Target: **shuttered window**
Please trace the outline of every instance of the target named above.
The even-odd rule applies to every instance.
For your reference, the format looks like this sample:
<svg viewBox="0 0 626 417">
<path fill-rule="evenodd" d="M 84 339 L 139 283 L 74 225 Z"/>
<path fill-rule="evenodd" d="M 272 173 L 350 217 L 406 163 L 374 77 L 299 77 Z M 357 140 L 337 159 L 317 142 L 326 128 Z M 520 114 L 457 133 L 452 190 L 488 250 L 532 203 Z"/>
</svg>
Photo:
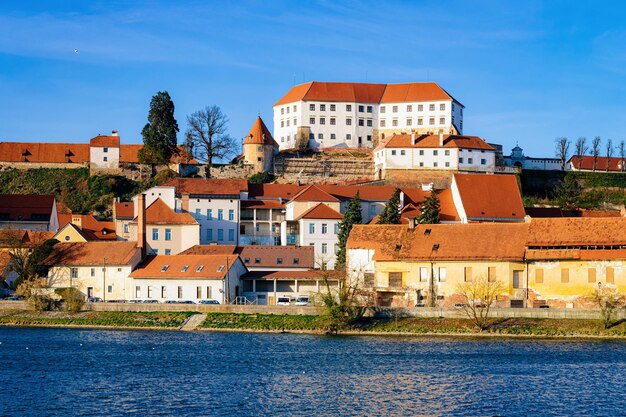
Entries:
<svg viewBox="0 0 626 417">
<path fill-rule="evenodd" d="M 399 288 L 402 287 L 402 272 L 390 272 L 388 276 L 389 282 L 389 287 Z"/>
<path fill-rule="evenodd" d="M 562 269 L 561 270 L 561 282 L 564 283 L 569 283 L 569 270 L 568 268 L 564 268 Z"/>
<path fill-rule="evenodd" d="M 606 282 L 611 284 L 614 283 L 614 269 L 611 267 L 607 267 L 606 270 Z"/>
<path fill-rule="evenodd" d="M 470 267 L 465 267 L 465 271 L 464 278 L 465 282 L 471 282 L 472 280 L 472 268 Z"/>
<path fill-rule="evenodd" d="M 543 283 L 544 276 L 544 272 L 543 269 L 536 269 L 535 272 L 535 282 L 538 283 Z"/>
<path fill-rule="evenodd" d="M 588 282 L 591 283 L 595 283 L 596 281 L 596 269 L 594 268 L 589 268 L 588 271 Z"/>
<path fill-rule="evenodd" d="M 489 267 L 488 270 L 488 281 L 491 282 L 496 282 L 496 267 Z"/>
</svg>

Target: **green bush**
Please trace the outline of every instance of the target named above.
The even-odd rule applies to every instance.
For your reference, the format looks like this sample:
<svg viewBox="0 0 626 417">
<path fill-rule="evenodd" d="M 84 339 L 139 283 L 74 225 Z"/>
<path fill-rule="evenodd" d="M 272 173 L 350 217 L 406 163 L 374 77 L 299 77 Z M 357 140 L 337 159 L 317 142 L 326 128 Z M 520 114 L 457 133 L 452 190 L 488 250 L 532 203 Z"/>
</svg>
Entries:
<svg viewBox="0 0 626 417">
<path fill-rule="evenodd" d="M 77 289 L 72 287 L 68 288 L 63 288 L 55 289 L 55 293 L 61 297 L 64 301 L 65 309 L 71 312 L 77 312 L 81 310 L 85 302 L 85 298 L 84 294 Z"/>
<path fill-rule="evenodd" d="M 248 182 L 252 184 L 259 184 L 270 183 L 274 180 L 274 176 L 271 174 L 267 172 L 262 172 L 251 175 L 248 179 Z"/>
</svg>

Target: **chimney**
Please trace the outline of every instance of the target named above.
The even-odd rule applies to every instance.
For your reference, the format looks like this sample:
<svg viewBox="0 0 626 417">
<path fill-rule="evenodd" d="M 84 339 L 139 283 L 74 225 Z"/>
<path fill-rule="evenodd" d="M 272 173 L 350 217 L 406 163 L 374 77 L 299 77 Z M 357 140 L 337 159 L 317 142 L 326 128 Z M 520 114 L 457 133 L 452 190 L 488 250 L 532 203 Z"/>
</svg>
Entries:
<svg viewBox="0 0 626 417">
<path fill-rule="evenodd" d="M 415 229 L 416 225 L 417 225 L 418 219 L 416 218 L 408 218 L 408 229 Z"/>
<path fill-rule="evenodd" d="M 181 197 L 181 211 L 184 212 L 189 212 L 189 193 L 183 193 Z"/>
<path fill-rule="evenodd" d="M 146 231 L 146 215 L 145 194 L 138 194 L 137 205 L 138 203 L 137 221 L 138 225 L 137 240 L 137 245 L 141 250 L 141 259 L 145 258 L 147 252 Z"/>
<path fill-rule="evenodd" d="M 76 215 L 72 215 L 72 224 L 80 228 L 82 228 L 82 218 L 80 214 Z"/>
<path fill-rule="evenodd" d="M 416 136 L 414 132 L 412 132 L 411 135 L 411 143 L 414 145 L 416 142 Z"/>
<path fill-rule="evenodd" d="M 112 130 L 112 132 L 111 136 L 119 136 L 118 134 L 118 130 Z"/>
<path fill-rule="evenodd" d="M 439 147 L 443 147 L 443 140 L 444 142 L 443 136 L 443 132 L 440 131 L 439 134 Z"/>
</svg>

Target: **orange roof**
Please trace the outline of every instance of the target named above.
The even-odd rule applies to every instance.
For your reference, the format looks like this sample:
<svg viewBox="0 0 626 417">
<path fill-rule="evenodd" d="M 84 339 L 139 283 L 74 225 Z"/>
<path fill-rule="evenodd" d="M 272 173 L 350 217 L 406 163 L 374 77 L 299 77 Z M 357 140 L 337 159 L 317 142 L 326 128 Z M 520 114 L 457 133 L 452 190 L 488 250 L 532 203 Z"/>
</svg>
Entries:
<svg viewBox="0 0 626 417">
<path fill-rule="evenodd" d="M 223 255 L 227 254 L 228 255 L 237 253 L 237 245 L 225 245 L 207 244 L 204 245 L 195 245 L 191 247 L 180 253 L 180 255 L 212 255 L 219 254 Z"/>
<path fill-rule="evenodd" d="M 580 211 L 581 217 L 622 217 L 621 212 L 618 210 L 599 210 L 581 209 Z"/>
<path fill-rule="evenodd" d="M 308 201 L 331 202 L 338 202 L 339 200 L 335 197 L 331 195 L 327 192 L 322 190 L 316 185 L 309 185 L 308 187 L 302 190 L 293 197 L 290 201 Z"/>
<path fill-rule="evenodd" d="M 88 144 L 65 143 L 42 143 L 20 142 L 0 142 L 0 161 L 7 162 L 61 163 L 87 163 L 90 159 L 90 150 Z"/>
<path fill-rule="evenodd" d="M 611 157 L 610 160 L 604 156 L 598 156 L 596 162 L 596 171 L 606 171 L 607 163 L 609 167 L 609 171 L 619 171 L 621 172 L 626 171 L 626 165 L 623 171 L 620 167 L 621 163 L 621 157 Z M 589 171 L 593 170 L 593 156 L 586 155 L 582 157 L 582 164 L 580 164 L 579 158 L 576 154 L 570 158 L 568 162 L 576 169 L 589 170 Z"/>
<path fill-rule="evenodd" d="M 176 194 L 179 195 L 187 193 L 191 195 L 235 195 L 239 196 L 240 192 L 248 190 L 248 183 L 246 179 L 231 179 L 177 178 L 164 185 L 168 186 L 174 186 L 176 189 Z"/>
<path fill-rule="evenodd" d="M 262 199 L 277 199 L 281 198 L 289 200 L 299 192 L 308 186 L 304 185 L 292 184 L 249 184 L 249 198 Z"/>
<path fill-rule="evenodd" d="M 417 82 L 397 84 L 383 84 L 340 82 L 323 82 L 313 81 L 292 87 L 274 106 L 301 101 L 334 101 L 368 103 L 409 102 L 443 100 L 456 100 L 437 84 L 433 82 Z"/>
<path fill-rule="evenodd" d="M 90 146 L 95 147 L 120 147 L 120 140 L 119 136 L 108 136 L 100 135 L 95 137 L 90 140 Z"/>
<path fill-rule="evenodd" d="M 391 84 L 387 84 L 383 95 L 380 101 L 382 103 L 418 102 L 421 101 L 448 100 L 455 99 L 451 96 L 436 83 L 434 82 L 411 82 L 413 83 Z"/>
<path fill-rule="evenodd" d="M 480 224 L 453 224 L 417 225 L 413 230 L 402 225 L 380 225 L 354 226 L 350 235 L 348 243 L 349 248 L 357 247 L 375 249 L 374 260 L 381 261 L 408 260 L 476 260 L 480 259 L 489 260 L 522 260 L 524 256 L 525 244 L 528 225 L 524 223 L 516 224 L 484 223 Z"/>
<path fill-rule="evenodd" d="M 146 208 L 146 224 L 198 224 L 192 215 L 186 212 L 176 212 L 172 209 L 164 202 L 159 197 L 155 201 Z M 132 222 L 137 222 L 137 217 L 135 217 Z"/>
<path fill-rule="evenodd" d="M 308 101 L 337 101 L 348 102 L 371 103 L 379 103 L 385 89 L 385 84 L 354 83 L 350 82 L 322 82 L 315 81 L 295 86 L 273 106 L 276 106 L 301 100 Z"/>
<path fill-rule="evenodd" d="M 59 230 L 68 223 L 72 223 L 72 218 L 80 217 L 81 226 L 80 227 L 82 234 L 87 240 L 117 240 L 115 225 L 113 221 L 103 221 L 96 219 L 93 215 L 89 214 L 84 215 L 80 214 L 59 214 Z"/>
<path fill-rule="evenodd" d="M 571 249 L 526 249 L 526 259 L 534 261 L 549 260 L 605 260 L 626 259 L 626 249 L 601 250 Z"/>
<path fill-rule="evenodd" d="M 238 255 L 179 255 L 155 255 L 149 256 L 129 275 L 133 278 L 182 279 L 224 279 L 228 271 L 238 260 Z"/>
<path fill-rule="evenodd" d="M 279 271 L 251 271 L 241 276 L 242 279 L 271 280 L 296 280 L 294 279 L 303 280 L 324 280 L 324 271 L 309 269 L 311 270 L 287 271 L 283 270 Z M 336 271 L 326 271 L 328 278 L 332 280 L 335 279 Z"/>
<path fill-rule="evenodd" d="M 278 144 L 273 138 L 260 116 L 258 116 L 253 125 L 248 135 L 244 138 L 243 145 L 249 144 L 262 145 L 272 145 L 278 148 Z"/>
<path fill-rule="evenodd" d="M 464 174 L 456 173 L 453 178 L 454 183 L 459 193 L 468 220 L 481 221 L 522 221 L 525 216 L 525 212 L 516 176 L 512 175 L 482 174 Z"/>
<path fill-rule="evenodd" d="M 241 208 L 251 208 L 268 209 L 272 208 L 276 209 L 280 209 L 285 208 L 285 204 L 281 204 L 279 200 L 242 200 L 241 203 Z"/>
<path fill-rule="evenodd" d="M 0 229 L 0 247 L 30 247 L 35 246 L 45 241 L 54 237 L 55 232 L 38 232 L 29 230 L 13 229 Z"/>
<path fill-rule="evenodd" d="M 335 210 L 323 203 L 318 203 L 317 205 L 309 209 L 302 214 L 297 220 L 304 218 L 309 219 L 342 219 L 344 215 L 342 215 Z"/>
<path fill-rule="evenodd" d="M 314 248 L 310 246 L 279 246 L 257 245 L 245 245 L 237 248 L 240 257 L 246 266 L 250 267 L 265 268 L 313 268 L 315 265 L 314 252 Z M 277 262 L 280 257 L 281 263 Z"/>
<path fill-rule="evenodd" d="M 398 134 L 391 137 L 376 149 L 391 148 L 440 148 L 440 139 L 439 135 L 422 135 L 416 136 L 413 140 L 412 135 L 406 134 Z M 479 149 L 480 150 L 495 150 L 494 148 L 478 136 L 447 135 L 443 135 L 443 148 Z"/>
<path fill-rule="evenodd" d="M 626 245 L 626 218 L 602 218 L 584 217 L 578 218 L 571 217 L 567 218 L 533 218 L 530 223 L 528 247 L 557 246 L 611 246 Z"/>
<path fill-rule="evenodd" d="M 55 199 L 54 195 L 45 195 L 27 194 L 23 195 L 17 194 L 0 194 L 0 221 L 49 221 L 52 215 Z"/>
<path fill-rule="evenodd" d="M 115 215 L 117 219 L 133 219 L 134 215 L 134 202 L 115 202 Z"/>
<path fill-rule="evenodd" d="M 438 193 L 438 196 L 440 204 L 440 211 L 439 215 L 440 221 L 459 221 L 461 220 L 458 213 L 455 203 L 454 203 L 451 189 L 445 189 Z"/>
<path fill-rule="evenodd" d="M 59 243 L 55 245 L 51 254 L 46 260 L 44 264 L 51 265 L 94 265 L 98 266 L 107 265 L 129 265 L 132 259 L 140 249 L 136 247 L 136 242 L 118 241 L 88 241 L 90 242 L 66 243 Z"/>
</svg>

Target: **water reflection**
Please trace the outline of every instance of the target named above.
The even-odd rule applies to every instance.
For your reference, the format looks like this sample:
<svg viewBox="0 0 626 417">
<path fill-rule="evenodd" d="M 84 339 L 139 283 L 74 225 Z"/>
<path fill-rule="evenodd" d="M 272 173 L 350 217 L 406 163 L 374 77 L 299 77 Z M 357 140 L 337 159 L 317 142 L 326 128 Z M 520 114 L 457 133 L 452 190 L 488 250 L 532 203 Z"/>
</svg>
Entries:
<svg viewBox="0 0 626 417">
<path fill-rule="evenodd" d="M 130 413 L 145 415 L 432 415 L 620 415 L 626 407 L 626 401 L 622 392 L 622 376 L 626 370 L 625 344 L 620 342 L 438 339 L 417 338 L 335 337 L 255 334 L 0 328 L 0 386 L 4 387 L 0 415 L 123 415 Z"/>
</svg>

